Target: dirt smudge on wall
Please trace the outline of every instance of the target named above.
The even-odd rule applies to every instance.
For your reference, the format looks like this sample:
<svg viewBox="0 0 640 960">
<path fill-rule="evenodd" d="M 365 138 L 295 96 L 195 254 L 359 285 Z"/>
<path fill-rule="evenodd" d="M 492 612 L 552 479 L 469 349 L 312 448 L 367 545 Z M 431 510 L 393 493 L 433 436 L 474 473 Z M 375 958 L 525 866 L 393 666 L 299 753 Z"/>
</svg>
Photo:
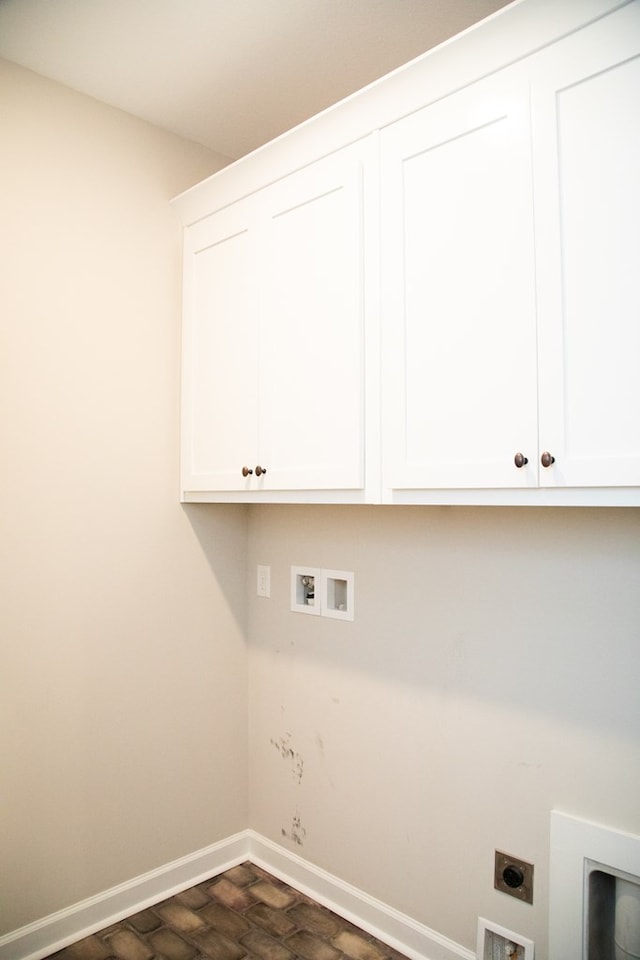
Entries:
<svg viewBox="0 0 640 960">
<path fill-rule="evenodd" d="M 287 838 L 294 842 L 297 845 L 302 846 L 306 835 L 306 830 L 301 824 L 300 816 L 296 814 L 293 819 L 290 832 L 288 832 L 283 828 L 281 832 L 283 837 Z"/>
<path fill-rule="evenodd" d="M 298 783 L 302 781 L 304 762 L 300 754 L 291 747 L 291 733 L 285 733 L 285 735 L 278 740 L 270 739 L 271 743 L 285 760 L 290 761 L 292 773 Z"/>
</svg>

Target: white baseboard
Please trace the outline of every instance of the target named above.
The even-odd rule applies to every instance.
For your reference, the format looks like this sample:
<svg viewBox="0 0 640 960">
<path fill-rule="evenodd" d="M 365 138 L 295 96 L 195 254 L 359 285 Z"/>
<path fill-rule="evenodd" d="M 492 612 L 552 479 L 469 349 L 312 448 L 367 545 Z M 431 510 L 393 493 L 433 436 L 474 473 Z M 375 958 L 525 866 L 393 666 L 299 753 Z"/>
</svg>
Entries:
<svg viewBox="0 0 640 960">
<path fill-rule="evenodd" d="M 476 954 L 351 885 L 341 880 L 255 832 L 248 830 L 249 846 L 248 859 L 277 877 L 413 960 L 475 960 Z"/>
<path fill-rule="evenodd" d="M 218 874 L 247 859 L 248 841 L 247 832 L 242 832 L 114 887 L 0 937 L 0 960 L 40 960 L 75 942 L 147 907 Z"/>
<path fill-rule="evenodd" d="M 251 830 L 247 830 L 163 866 L 0 937 L 0 960 L 41 960 L 70 944 L 247 860 L 253 862 L 413 960 L 476 960 L 472 952 Z"/>
</svg>

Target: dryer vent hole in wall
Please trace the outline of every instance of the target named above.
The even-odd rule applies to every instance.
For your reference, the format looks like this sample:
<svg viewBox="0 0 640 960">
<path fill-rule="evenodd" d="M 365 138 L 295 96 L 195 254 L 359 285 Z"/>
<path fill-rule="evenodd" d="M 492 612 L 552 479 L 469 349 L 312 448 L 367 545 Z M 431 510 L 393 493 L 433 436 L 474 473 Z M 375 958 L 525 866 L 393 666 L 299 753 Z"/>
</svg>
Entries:
<svg viewBox="0 0 640 960">
<path fill-rule="evenodd" d="M 587 897 L 587 936 L 588 940 L 586 960 L 633 960 L 640 956 L 640 877 L 600 864 L 587 860 L 585 866 L 588 883 L 585 893 Z"/>
</svg>

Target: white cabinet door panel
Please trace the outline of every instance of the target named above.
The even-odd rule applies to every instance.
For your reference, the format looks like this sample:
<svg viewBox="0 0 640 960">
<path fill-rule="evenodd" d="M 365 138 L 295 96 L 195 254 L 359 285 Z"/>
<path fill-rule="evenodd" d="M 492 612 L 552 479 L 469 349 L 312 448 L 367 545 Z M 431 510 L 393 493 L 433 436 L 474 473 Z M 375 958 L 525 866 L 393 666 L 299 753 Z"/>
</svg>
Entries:
<svg viewBox="0 0 640 960">
<path fill-rule="evenodd" d="M 512 70 L 477 84 L 390 127 L 381 133 L 383 330 L 385 487 L 397 488 L 530 486 L 537 482 L 535 310 L 530 145 L 527 87 L 521 75 Z M 514 454 L 521 451 L 531 462 L 520 471 L 514 464 Z"/>
<path fill-rule="evenodd" d="M 640 4 L 635 3 L 544 52 L 537 60 L 532 99 L 535 152 L 540 368 L 540 446 L 556 457 L 553 466 L 540 472 L 541 485 L 566 486 L 640 485 Z"/>
<path fill-rule="evenodd" d="M 256 233 L 253 206 L 249 203 L 239 203 L 191 228 L 185 236 L 185 299 L 183 341 L 184 368 L 183 373 L 182 490 L 242 490 L 248 485 L 241 472 L 242 465 L 253 465 L 257 443 L 257 340 L 256 329 L 257 284 L 254 247 Z"/>
<path fill-rule="evenodd" d="M 360 146 L 321 161 L 265 191 L 266 211 L 264 246 L 268 265 L 263 302 L 269 313 L 261 327 L 259 354 L 259 459 L 269 465 L 265 485 L 277 489 L 363 487 L 364 349 L 362 150 Z"/>
</svg>

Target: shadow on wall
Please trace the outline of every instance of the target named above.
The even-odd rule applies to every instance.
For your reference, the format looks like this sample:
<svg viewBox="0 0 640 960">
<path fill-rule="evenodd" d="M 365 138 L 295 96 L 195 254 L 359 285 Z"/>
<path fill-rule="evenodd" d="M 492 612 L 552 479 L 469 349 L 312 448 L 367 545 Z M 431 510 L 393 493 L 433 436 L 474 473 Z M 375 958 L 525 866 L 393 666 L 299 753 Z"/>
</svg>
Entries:
<svg viewBox="0 0 640 960">
<path fill-rule="evenodd" d="M 247 508 L 245 504 L 182 504 L 183 509 L 236 622 L 245 637 L 247 622 L 246 593 L 246 564 L 248 531 Z"/>
</svg>

